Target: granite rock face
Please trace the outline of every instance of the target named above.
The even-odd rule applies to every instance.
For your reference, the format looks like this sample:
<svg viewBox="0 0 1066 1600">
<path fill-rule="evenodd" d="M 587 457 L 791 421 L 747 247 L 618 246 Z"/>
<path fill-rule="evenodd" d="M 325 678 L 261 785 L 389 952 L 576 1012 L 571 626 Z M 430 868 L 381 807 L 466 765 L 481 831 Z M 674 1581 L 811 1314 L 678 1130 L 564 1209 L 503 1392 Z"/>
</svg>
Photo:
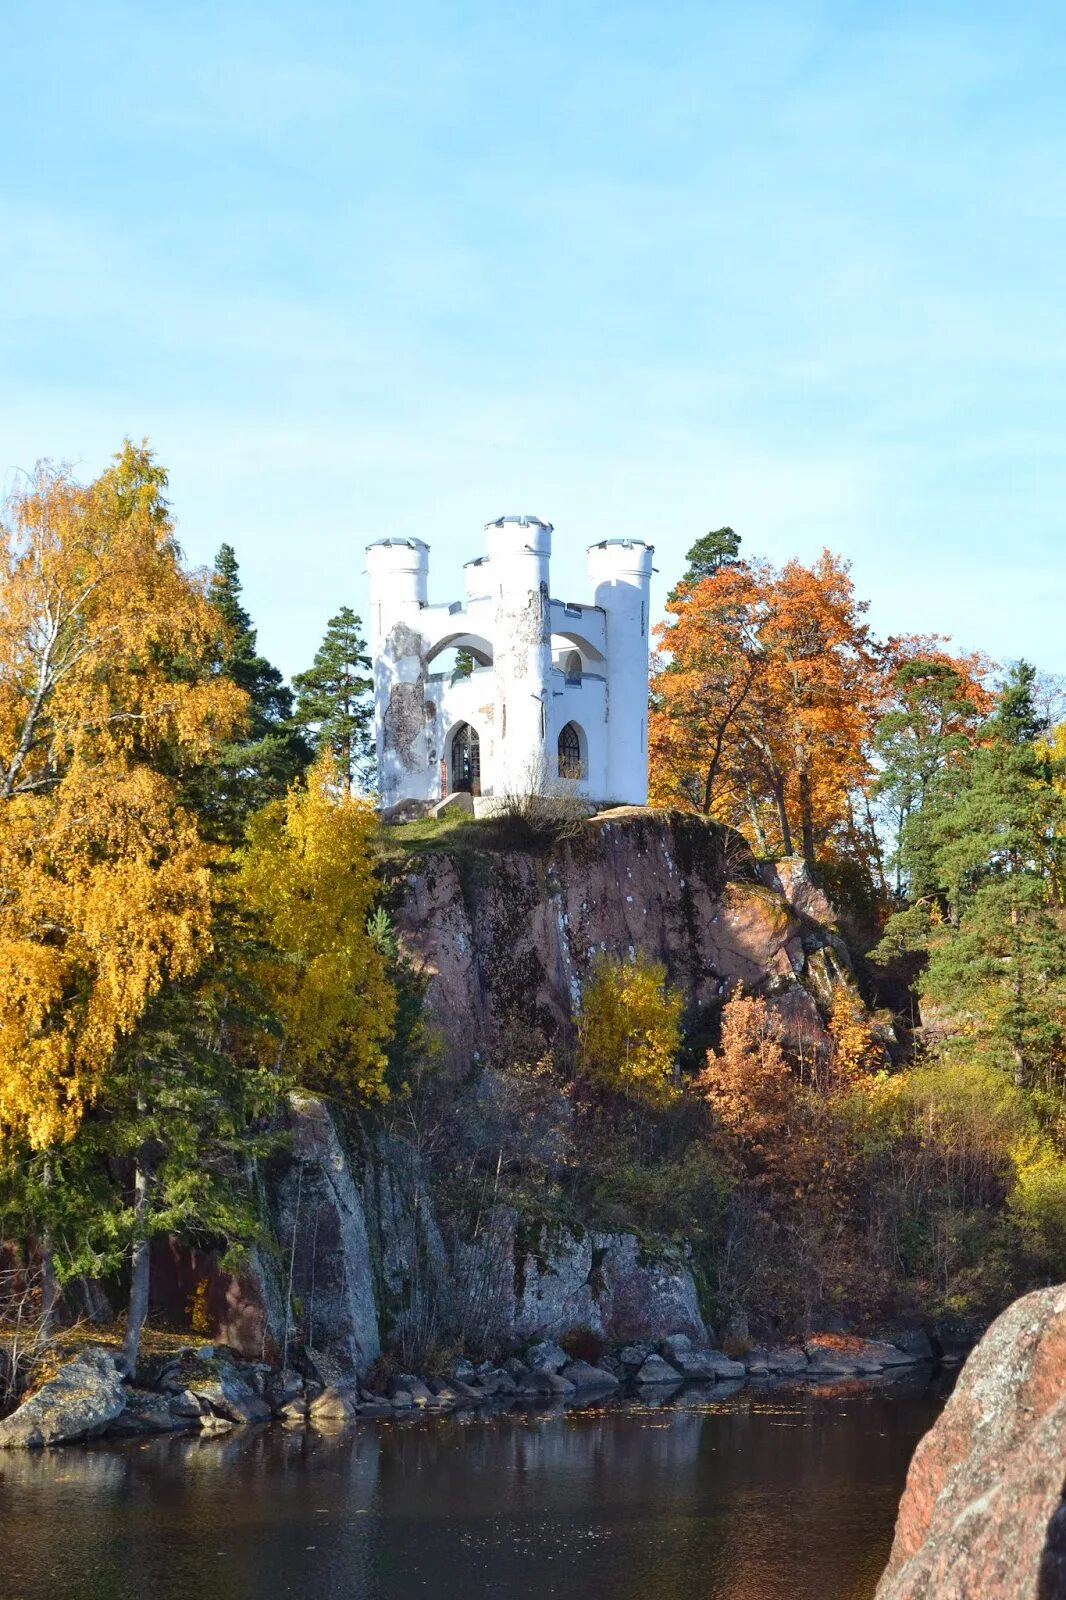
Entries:
<svg viewBox="0 0 1066 1600">
<path fill-rule="evenodd" d="M 66 1364 L 11 1415 L 0 1423 L 0 1448 L 38 1448 L 58 1445 L 90 1438 L 102 1433 L 125 1410 L 127 1395 L 116 1352 L 89 1349 Z"/>
<path fill-rule="evenodd" d="M 353 1176 L 351 1165 L 328 1109 L 321 1101 L 304 1093 L 290 1096 L 288 1124 L 292 1155 L 277 1186 L 274 1203 L 274 1224 L 282 1258 L 292 1269 L 292 1297 L 302 1306 L 304 1342 L 313 1348 L 328 1350 L 342 1372 L 352 1376 L 363 1373 L 379 1354 L 381 1348 L 374 1279 L 363 1198 Z"/>
<path fill-rule="evenodd" d="M 672 984 L 684 990 L 692 1022 L 715 1011 L 733 979 L 768 997 L 783 1033 L 801 1032 L 803 1045 L 826 1042 L 814 999 L 821 950 L 838 970 L 851 971 L 846 951 L 834 928 L 817 920 L 832 908 L 798 863 L 783 863 L 770 884 L 761 881 L 752 855 L 740 837 L 703 820 L 674 812 L 620 807 L 589 820 L 578 838 L 558 842 L 546 856 L 518 848 L 468 860 L 444 851 L 413 860 L 400 886 L 394 921 L 405 950 L 428 976 L 427 1008 L 448 1065 L 463 1071 L 473 1058 L 489 1061 L 516 1031 L 547 1046 L 570 1029 L 585 972 L 599 951 L 626 958 L 635 949 L 664 964 Z"/>
<path fill-rule="evenodd" d="M 1023 1296 L 996 1320 L 969 1358 L 941 1417 L 917 1447 L 900 1507 L 892 1553 L 875 1600 L 1066 1600 L 1066 1285 Z"/>
</svg>

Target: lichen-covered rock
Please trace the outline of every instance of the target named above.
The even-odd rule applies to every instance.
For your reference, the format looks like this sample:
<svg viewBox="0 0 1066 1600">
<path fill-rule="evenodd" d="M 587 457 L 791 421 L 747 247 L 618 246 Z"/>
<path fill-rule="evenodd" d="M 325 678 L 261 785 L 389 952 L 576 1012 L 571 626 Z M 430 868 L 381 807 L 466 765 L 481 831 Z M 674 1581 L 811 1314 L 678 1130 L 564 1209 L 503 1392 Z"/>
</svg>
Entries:
<svg viewBox="0 0 1066 1600">
<path fill-rule="evenodd" d="M 10 1416 L 0 1423 L 0 1448 L 41 1448 L 87 1439 L 103 1433 L 121 1414 L 126 1406 L 127 1394 L 116 1353 L 109 1351 L 91 1349 L 82 1352 L 64 1366 Z"/>
<path fill-rule="evenodd" d="M 1066 1285 L 1023 1296 L 996 1320 L 968 1360 L 941 1417 L 919 1445 L 909 1471 L 890 1559 L 877 1592 L 877 1600 L 1056 1600 L 1066 1600 L 1066 1512 L 1062 1496 L 1066 1479 Z"/>
</svg>

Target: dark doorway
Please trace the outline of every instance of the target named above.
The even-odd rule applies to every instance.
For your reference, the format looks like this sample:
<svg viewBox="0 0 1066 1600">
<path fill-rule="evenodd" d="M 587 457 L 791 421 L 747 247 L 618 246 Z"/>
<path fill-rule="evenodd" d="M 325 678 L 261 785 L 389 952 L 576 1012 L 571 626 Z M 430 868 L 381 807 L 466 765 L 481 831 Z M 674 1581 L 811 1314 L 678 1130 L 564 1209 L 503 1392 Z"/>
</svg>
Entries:
<svg viewBox="0 0 1066 1600">
<path fill-rule="evenodd" d="M 451 749 L 451 792 L 468 792 L 475 796 L 480 795 L 480 750 L 478 733 L 468 724 L 460 723 L 453 734 Z"/>
</svg>

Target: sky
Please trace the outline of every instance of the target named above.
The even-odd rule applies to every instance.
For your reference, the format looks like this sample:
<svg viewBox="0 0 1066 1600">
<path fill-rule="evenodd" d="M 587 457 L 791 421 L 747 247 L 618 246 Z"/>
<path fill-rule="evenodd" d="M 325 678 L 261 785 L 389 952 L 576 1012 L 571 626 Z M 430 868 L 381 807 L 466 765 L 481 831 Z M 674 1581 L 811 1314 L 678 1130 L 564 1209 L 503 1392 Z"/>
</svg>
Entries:
<svg viewBox="0 0 1066 1600">
<path fill-rule="evenodd" d="M 4 8 L 0 154 L 0 485 L 9 491 L 40 456 L 96 474 L 126 435 L 148 438 L 167 469 L 180 539 L 191 563 L 209 563 L 221 541 L 234 544 L 262 650 L 289 674 L 309 664 L 328 618 L 344 602 L 365 614 L 364 546 L 375 538 L 417 535 L 431 544 L 431 600 L 461 595 L 460 562 L 481 552 L 483 523 L 504 513 L 532 513 L 555 524 L 554 593 L 587 599 L 584 547 L 601 537 L 636 536 L 656 545 L 658 605 L 700 533 L 730 523 L 751 555 L 812 561 L 824 545 L 848 558 L 877 632 L 942 631 L 964 646 L 1066 672 L 1066 451 L 1066 18 L 1056 4 L 718 3 L 714 0 L 470 0 L 466 3 L 56 0 Z"/>
</svg>

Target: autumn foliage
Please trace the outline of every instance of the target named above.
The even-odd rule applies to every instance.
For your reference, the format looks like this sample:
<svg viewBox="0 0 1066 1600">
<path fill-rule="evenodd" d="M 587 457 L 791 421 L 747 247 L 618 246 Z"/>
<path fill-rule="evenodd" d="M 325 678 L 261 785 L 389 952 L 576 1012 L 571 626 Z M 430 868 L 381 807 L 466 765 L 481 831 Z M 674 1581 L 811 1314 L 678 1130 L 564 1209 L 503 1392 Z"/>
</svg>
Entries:
<svg viewBox="0 0 1066 1600">
<path fill-rule="evenodd" d="M 353 794 L 327 746 L 317 759 L 304 786 L 294 786 L 284 800 L 271 803 L 252 820 L 237 879 L 240 893 L 256 916 L 268 942 L 257 968 L 281 1031 L 276 1046 L 261 1042 L 287 1076 L 306 1086 L 353 1093 L 364 1100 L 384 1096 L 385 1045 L 392 1028 L 396 1004 L 382 952 L 368 934 L 367 922 L 376 894 L 368 842 L 376 819 L 370 802 Z"/>
<path fill-rule="evenodd" d="M 209 858 L 193 818 L 181 802 L 176 773 L 240 725 L 246 703 L 233 684 L 207 671 L 219 644 L 220 623 L 201 582 L 185 572 L 160 492 L 165 480 L 146 450 L 127 445 L 111 469 L 86 488 L 61 471 L 44 467 L 10 502 L 0 532 L 0 1034 L 0 1135 L 14 1131 L 39 1147 L 72 1134 L 85 1107 L 95 1099 L 119 1039 L 129 1034 L 165 979 L 189 976 L 210 950 L 212 903 Z"/>
<path fill-rule="evenodd" d="M 680 1043 L 681 995 L 667 986 L 665 968 L 639 954 L 620 963 L 603 954 L 595 958 L 583 988 L 578 1023 L 577 1071 L 586 1082 L 650 1105 L 666 1105 L 677 1095 L 676 1064 Z"/>
<path fill-rule="evenodd" d="M 668 603 L 669 619 L 656 630 L 661 651 L 653 681 L 649 734 L 653 801 L 679 804 L 746 830 L 763 853 L 786 854 L 801 851 L 811 862 L 829 840 L 867 826 L 866 817 L 855 817 L 851 799 L 870 779 L 869 746 L 882 688 L 883 654 L 863 620 L 866 606 L 855 597 L 847 565 L 826 551 L 811 569 L 794 560 L 778 570 L 764 562 L 731 561 L 692 585 L 682 584 Z"/>
</svg>

